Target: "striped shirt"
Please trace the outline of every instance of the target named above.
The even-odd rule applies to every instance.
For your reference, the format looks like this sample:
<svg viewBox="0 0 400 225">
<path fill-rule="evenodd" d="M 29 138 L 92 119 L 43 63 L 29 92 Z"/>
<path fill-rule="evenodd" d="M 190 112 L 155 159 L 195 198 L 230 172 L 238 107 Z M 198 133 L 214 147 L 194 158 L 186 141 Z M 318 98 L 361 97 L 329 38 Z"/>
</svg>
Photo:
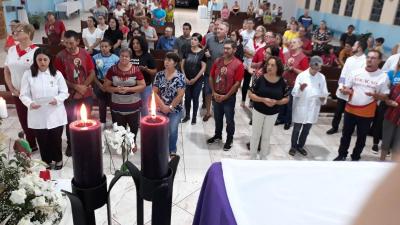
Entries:
<svg viewBox="0 0 400 225">
<path fill-rule="evenodd" d="M 141 100 L 140 93 L 130 92 L 124 94 L 118 93 L 111 93 L 111 104 L 110 109 L 111 107 L 112 112 L 118 113 L 124 115 L 132 114 L 140 110 L 141 104 Z M 133 65 L 128 71 L 123 71 L 117 67 L 119 65 L 114 65 L 109 69 L 105 78 L 113 82 L 112 83 L 113 87 L 133 87 L 137 85 L 137 81 L 144 79 L 143 75 L 138 67 Z"/>
</svg>

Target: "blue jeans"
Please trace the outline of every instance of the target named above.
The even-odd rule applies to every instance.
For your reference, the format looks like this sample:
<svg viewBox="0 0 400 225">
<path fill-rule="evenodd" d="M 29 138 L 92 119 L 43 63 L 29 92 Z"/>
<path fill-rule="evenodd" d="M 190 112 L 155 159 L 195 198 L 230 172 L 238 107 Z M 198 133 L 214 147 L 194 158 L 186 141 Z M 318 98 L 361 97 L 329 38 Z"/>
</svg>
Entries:
<svg viewBox="0 0 400 225">
<path fill-rule="evenodd" d="M 200 78 L 197 82 L 192 85 L 187 85 L 185 91 L 185 100 L 184 102 L 186 113 L 185 117 L 190 117 L 191 103 L 193 100 L 193 114 L 192 118 L 195 119 L 196 119 L 198 109 L 199 105 L 199 98 L 202 87 L 202 78 Z"/>
<path fill-rule="evenodd" d="M 281 107 L 279 112 L 277 120 L 283 122 L 283 123 L 287 123 L 291 124 L 292 120 L 292 111 L 293 97 L 291 94 L 293 87 L 290 87 L 289 90 L 289 102 Z"/>
<path fill-rule="evenodd" d="M 85 97 L 87 98 L 79 99 L 67 99 L 64 103 L 66 109 L 67 115 L 68 125 L 67 123 L 66 127 L 67 145 L 70 146 L 70 139 L 69 124 L 76 120 L 80 118 L 79 114 L 81 105 L 85 104 L 86 107 L 88 112 L 88 118 L 90 118 L 92 105 L 93 105 L 93 101 L 92 97 Z"/>
<path fill-rule="evenodd" d="M 177 149 L 178 130 L 179 126 L 182 116 L 182 111 L 178 111 L 180 112 L 173 112 L 168 114 L 167 116 L 169 119 L 169 152 L 172 153 L 176 153 Z"/>
<path fill-rule="evenodd" d="M 217 101 L 212 101 L 214 109 L 215 129 L 215 136 L 221 138 L 222 138 L 223 121 L 224 115 L 225 115 L 227 126 L 226 125 L 227 138 L 232 140 L 235 130 L 235 126 L 234 115 L 235 113 L 234 108 L 235 110 L 236 95 L 234 94 L 226 100 L 220 103 L 216 102 Z"/>
<path fill-rule="evenodd" d="M 149 114 L 149 102 L 152 91 L 152 85 L 148 85 L 144 90 L 144 91 L 140 93 L 142 103 L 141 112 L 141 117 L 143 117 Z"/>
</svg>

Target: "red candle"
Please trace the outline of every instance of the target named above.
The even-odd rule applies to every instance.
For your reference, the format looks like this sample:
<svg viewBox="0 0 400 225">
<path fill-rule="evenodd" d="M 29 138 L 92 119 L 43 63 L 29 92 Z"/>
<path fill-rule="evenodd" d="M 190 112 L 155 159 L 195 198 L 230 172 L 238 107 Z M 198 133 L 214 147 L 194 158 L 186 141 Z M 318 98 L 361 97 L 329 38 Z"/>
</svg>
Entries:
<svg viewBox="0 0 400 225">
<path fill-rule="evenodd" d="M 87 113 L 85 105 L 81 105 L 81 120 L 74 121 L 70 125 L 70 134 L 72 155 L 73 163 L 74 181 L 77 186 L 83 188 L 88 188 L 100 185 L 102 183 L 104 174 L 103 173 L 102 143 L 101 134 L 101 126 L 99 121 L 87 119 Z"/>
<path fill-rule="evenodd" d="M 140 127 L 141 131 L 141 170 L 144 176 L 149 179 L 158 179 L 166 177 L 168 173 L 169 147 L 169 126 L 168 128 L 169 120 L 167 117 L 160 115 L 156 115 L 156 108 L 155 103 L 154 94 L 153 92 L 151 102 L 151 115 L 146 116 L 141 119 Z"/>
</svg>

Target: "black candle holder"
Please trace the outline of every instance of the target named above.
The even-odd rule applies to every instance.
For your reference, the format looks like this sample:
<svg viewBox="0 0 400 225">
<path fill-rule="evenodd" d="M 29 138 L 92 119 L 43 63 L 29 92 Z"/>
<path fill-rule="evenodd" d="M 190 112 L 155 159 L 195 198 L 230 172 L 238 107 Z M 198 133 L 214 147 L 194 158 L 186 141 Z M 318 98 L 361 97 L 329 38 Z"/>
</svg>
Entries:
<svg viewBox="0 0 400 225">
<path fill-rule="evenodd" d="M 72 189 L 72 193 L 65 191 L 70 200 L 72 209 L 72 213 L 74 225 L 95 225 L 96 223 L 94 211 L 99 208 L 107 204 L 107 209 L 108 225 L 112 225 L 111 206 L 110 197 L 112 189 L 121 177 L 126 176 L 131 176 L 133 179 L 136 187 L 137 207 L 137 225 L 144 225 L 144 209 L 143 200 L 152 201 L 152 225 L 171 225 L 171 219 L 172 201 L 173 183 L 180 158 L 179 156 L 175 156 L 169 163 L 169 168 L 167 176 L 161 179 L 153 180 L 144 177 L 142 173 L 135 165 L 128 161 L 123 164 L 128 168 L 128 172 L 117 171 L 113 179 L 111 181 L 107 192 L 107 183 L 106 176 L 103 177 L 103 182 L 98 186 L 90 188 L 84 188 L 78 187 L 75 183 L 73 178 L 71 181 Z"/>
<path fill-rule="evenodd" d="M 172 196 L 173 188 L 173 183 L 179 162 L 180 156 L 176 156 L 170 160 L 169 165 L 168 175 L 162 179 L 154 180 L 149 179 L 143 176 L 143 174 L 135 165 L 128 161 L 125 164 L 129 171 L 128 175 L 132 177 L 136 187 L 137 209 L 137 225 L 144 225 L 144 215 L 143 217 L 144 209 L 143 204 L 144 200 L 151 201 L 152 203 L 152 225 L 171 225 Z M 127 173 L 117 172 L 109 186 L 109 190 L 107 196 L 108 225 L 112 225 L 111 207 L 110 198 L 111 190 L 121 177 L 127 175 Z"/>
<path fill-rule="evenodd" d="M 71 181 L 72 193 L 65 191 L 62 192 L 66 193 L 70 200 L 72 209 L 72 213 L 74 225 L 96 225 L 95 214 L 95 210 L 103 206 L 107 203 L 107 181 L 106 176 L 103 176 L 102 183 L 99 185 L 94 187 L 86 188 L 79 187 L 75 182 L 73 178 Z"/>
</svg>

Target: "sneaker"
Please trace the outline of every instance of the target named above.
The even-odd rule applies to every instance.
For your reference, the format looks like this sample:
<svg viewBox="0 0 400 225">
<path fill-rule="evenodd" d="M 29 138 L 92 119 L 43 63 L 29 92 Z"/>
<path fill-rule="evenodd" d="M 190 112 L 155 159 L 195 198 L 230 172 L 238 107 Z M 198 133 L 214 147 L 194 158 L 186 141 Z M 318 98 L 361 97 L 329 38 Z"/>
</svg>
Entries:
<svg viewBox="0 0 400 225">
<path fill-rule="evenodd" d="M 184 123 L 185 123 L 190 120 L 190 117 L 184 117 L 184 120 L 183 118 L 181 122 Z"/>
<path fill-rule="evenodd" d="M 222 138 L 221 137 L 213 136 L 213 137 L 207 140 L 207 144 L 209 144 L 218 143 L 222 141 Z"/>
<path fill-rule="evenodd" d="M 191 125 L 195 125 L 197 121 L 197 119 L 196 118 L 192 118 Z"/>
<path fill-rule="evenodd" d="M 338 132 L 338 129 L 332 128 L 330 129 L 325 133 L 329 135 L 330 135 L 334 134 Z"/>
<path fill-rule="evenodd" d="M 289 155 L 294 156 L 295 155 L 297 150 L 295 148 L 291 148 L 289 151 Z"/>
<path fill-rule="evenodd" d="M 227 139 L 226 143 L 224 145 L 223 150 L 225 151 L 229 151 L 231 149 L 233 141 L 232 139 Z"/>
<path fill-rule="evenodd" d="M 374 144 L 372 148 L 372 152 L 375 154 L 378 154 L 379 150 L 379 148 L 377 144 Z"/>
<path fill-rule="evenodd" d="M 291 126 L 291 123 L 285 123 L 284 128 L 284 130 L 289 130 Z"/>
<path fill-rule="evenodd" d="M 67 157 L 71 157 L 72 156 L 72 152 L 70 146 L 68 145 L 66 149 L 65 154 Z"/>
<path fill-rule="evenodd" d="M 333 161 L 346 161 L 346 157 L 344 156 L 340 156 L 340 155 L 336 157 Z"/>
<path fill-rule="evenodd" d="M 283 124 L 285 123 L 279 120 L 276 120 L 275 125 L 276 126 Z"/>
<path fill-rule="evenodd" d="M 307 152 L 304 148 L 300 148 L 296 150 L 299 152 L 300 152 L 300 154 L 304 155 L 302 156 L 307 156 L 308 153 Z"/>
</svg>

